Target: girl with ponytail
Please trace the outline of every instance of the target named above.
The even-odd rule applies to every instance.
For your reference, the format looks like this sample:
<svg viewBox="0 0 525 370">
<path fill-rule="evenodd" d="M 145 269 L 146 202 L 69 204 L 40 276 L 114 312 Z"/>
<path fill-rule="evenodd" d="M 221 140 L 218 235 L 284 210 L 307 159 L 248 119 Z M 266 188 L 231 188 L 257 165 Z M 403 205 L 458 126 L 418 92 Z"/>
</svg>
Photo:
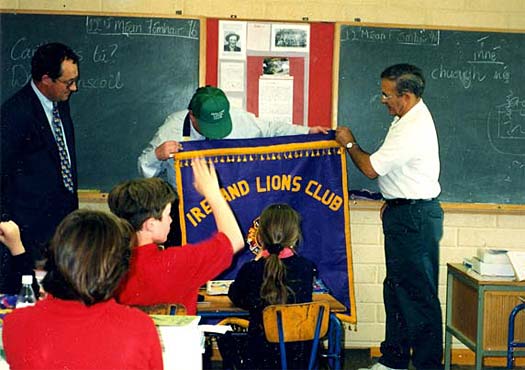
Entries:
<svg viewBox="0 0 525 370">
<path fill-rule="evenodd" d="M 262 311 L 266 306 L 276 304 L 304 303 L 312 301 L 312 284 L 314 277 L 315 268 L 313 263 L 297 253 L 298 244 L 301 240 L 300 216 L 293 208 L 286 204 L 272 204 L 263 210 L 259 218 L 259 225 L 256 236 L 258 243 L 262 249 L 261 253 L 255 260 L 248 262 L 241 267 L 235 280 L 230 287 L 228 295 L 235 305 L 250 312 L 250 323 L 247 336 L 244 341 L 238 337 L 225 335 L 220 342 L 219 347 L 224 358 L 231 360 L 236 368 L 257 369 L 275 369 L 280 367 L 278 345 L 268 343 L 265 338 L 262 317 Z M 303 355 L 310 349 L 309 344 L 299 343 L 290 343 L 287 351 L 290 368 L 304 368 L 305 360 Z"/>
</svg>

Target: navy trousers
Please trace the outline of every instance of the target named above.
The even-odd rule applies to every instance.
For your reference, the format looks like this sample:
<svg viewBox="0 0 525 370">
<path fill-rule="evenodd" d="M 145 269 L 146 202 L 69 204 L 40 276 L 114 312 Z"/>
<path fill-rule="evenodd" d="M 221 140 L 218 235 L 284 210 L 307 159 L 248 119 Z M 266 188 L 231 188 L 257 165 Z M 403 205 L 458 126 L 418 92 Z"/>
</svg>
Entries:
<svg viewBox="0 0 525 370">
<path fill-rule="evenodd" d="M 443 341 L 442 317 L 438 293 L 439 259 L 439 242 L 443 233 L 443 212 L 437 200 L 388 204 L 383 214 L 383 227 L 385 243 L 386 277 L 383 284 L 383 295 L 386 314 L 386 327 L 385 340 L 381 344 L 382 355 L 379 362 L 389 367 L 399 369 L 407 369 L 410 359 L 417 370 L 430 369 L 442 369 Z"/>
</svg>

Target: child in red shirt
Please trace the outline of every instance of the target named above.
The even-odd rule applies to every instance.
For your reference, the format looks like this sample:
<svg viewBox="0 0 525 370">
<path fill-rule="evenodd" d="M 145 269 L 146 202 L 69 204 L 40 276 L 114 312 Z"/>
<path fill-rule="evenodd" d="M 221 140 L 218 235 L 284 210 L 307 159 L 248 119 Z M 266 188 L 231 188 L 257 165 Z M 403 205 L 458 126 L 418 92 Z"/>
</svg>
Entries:
<svg viewBox="0 0 525 370">
<path fill-rule="evenodd" d="M 88 210 L 77 210 L 66 217 L 58 227 L 51 242 L 50 257 L 46 266 L 47 273 L 43 281 L 43 286 L 48 295 L 34 306 L 16 309 L 4 318 L 3 341 L 6 359 L 12 369 L 118 369 L 163 369 L 160 341 L 153 321 L 144 313 L 136 309 L 121 305 L 112 298 L 115 290 L 129 267 L 131 229 L 128 224 L 108 213 Z M 18 228 L 4 229 L 3 243 L 21 243 Z"/>
<path fill-rule="evenodd" d="M 244 244 L 243 236 L 232 211 L 221 193 L 213 164 L 207 165 L 204 159 L 196 159 L 192 161 L 195 188 L 206 200 L 211 208 L 219 232 L 208 239 L 197 244 L 162 250 L 159 245 L 166 241 L 172 220 L 170 216 L 171 204 L 175 200 L 175 195 L 170 185 L 158 178 L 136 179 L 122 183 L 111 190 L 108 200 L 109 206 L 112 212 L 130 222 L 136 233 L 136 245 L 132 250 L 131 267 L 129 272 L 118 291 L 118 302 L 131 305 L 151 305 L 165 303 L 174 303 L 183 304 L 190 315 L 196 314 L 198 288 L 230 266 L 234 254 L 243 248 Z"/>
</svg>

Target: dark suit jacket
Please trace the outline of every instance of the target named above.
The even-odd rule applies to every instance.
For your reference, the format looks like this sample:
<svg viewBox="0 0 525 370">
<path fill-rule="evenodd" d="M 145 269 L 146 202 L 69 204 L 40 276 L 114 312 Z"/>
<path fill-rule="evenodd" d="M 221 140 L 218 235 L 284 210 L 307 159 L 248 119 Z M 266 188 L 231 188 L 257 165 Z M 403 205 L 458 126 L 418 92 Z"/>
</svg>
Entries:
<svg viewBox="0 0 525 370">
<path fill-rule="evenodd" d="M 1 151 L 1 167 L 0 210 L 2 219 L 11 219 L 20 226 L 22 239 L 26 248 L 35 260 L 43 258 L 47 244 L 61 220 L 69 213 L 78 208 L 77 185 L 77 174 L 74 130 L 68 102 L 62 102 L 58 105 L 70 157 L 75 193 L 71 193 L 64 187 L 60 169 L 60 162 L 58 148 L 42 105 L 29 83 L 1 105 L 0 147 Z M 0 256 L 0 275 L 4 275 L 6 262 L 10 256 L 6 247 L 1 245 Z M 2 279 L 0 276 L 0 292 L 6 291 L 2 289 Z"/>
</svg>

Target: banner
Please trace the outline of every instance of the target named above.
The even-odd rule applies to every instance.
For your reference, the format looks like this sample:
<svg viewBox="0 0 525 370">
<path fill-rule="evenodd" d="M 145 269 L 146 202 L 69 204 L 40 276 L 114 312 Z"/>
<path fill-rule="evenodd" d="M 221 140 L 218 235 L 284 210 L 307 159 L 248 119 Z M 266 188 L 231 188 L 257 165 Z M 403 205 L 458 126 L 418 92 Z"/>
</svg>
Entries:
<svg viewBox="0 0 525 370">
<path fill-rule="evenodd" d="M 333 140 L 334 132 L 329 134 L 303 135 L 269 138 L 192 141 L 183 143 L 184 150 L 175 155 L 175 169 L 178 193 L 180 200 L 179 207 L 183 243 L 194 243 L 211 236 L 217 229 L 208 204 L 194 189 L 192 179 L 191 158 L 202 157 L 214 164 L 216 169 L 223 194 L 233 210 L 244 234 L 247 238 L 251 227 L 264 208 L 273 203 L 287 203 L 302 215 L 302 239 L 297 252 L 315 263 L 320 277 L 334 296 L 348 308 L 348 321 L 355 322 L 355 297 L 353 289 L 353 280 L 346 166 L 346 152 Z M 222 279 L 234 279 L 238 270 L 243 263 L 254 258 L 256 252 L 253 246 L 248 246 L 237 254 L 231 267 L 217 278 Z"/>
</svg>

